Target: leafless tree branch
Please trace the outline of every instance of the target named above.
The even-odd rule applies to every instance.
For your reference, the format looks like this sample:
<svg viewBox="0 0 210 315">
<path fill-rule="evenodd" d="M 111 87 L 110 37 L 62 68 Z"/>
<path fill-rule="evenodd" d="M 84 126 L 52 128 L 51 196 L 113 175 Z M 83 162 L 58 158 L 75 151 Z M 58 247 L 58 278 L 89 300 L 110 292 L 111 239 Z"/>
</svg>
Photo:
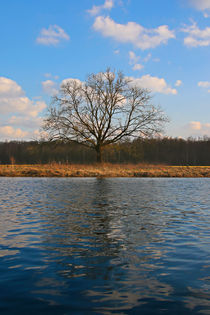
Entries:
<svg viewBox="0 0 210 315">
<path fill-rule="evenodd" d="M 58 94 L 54 98 L 47 117 L 44 124 L 44 128 L 48 133 L 51 140 L 59 139 L 66 141 L 73 141 L 90 147 L 96 150 L 99 163 L 101 160 L 101 151 L 104 146 L 119 141 L 124 137 L 133 138 L 140 136 L 150 136 L 160 133 L 167 118 L 161 109 L 151 104 L 151 97 L 149 91 L 135 86 L 120 72 L 111 71 L 109 68 L 104 72 L 89 75 L 85 83 L 78 80 L 68 80 L 62 85 Z"/>
</svg>

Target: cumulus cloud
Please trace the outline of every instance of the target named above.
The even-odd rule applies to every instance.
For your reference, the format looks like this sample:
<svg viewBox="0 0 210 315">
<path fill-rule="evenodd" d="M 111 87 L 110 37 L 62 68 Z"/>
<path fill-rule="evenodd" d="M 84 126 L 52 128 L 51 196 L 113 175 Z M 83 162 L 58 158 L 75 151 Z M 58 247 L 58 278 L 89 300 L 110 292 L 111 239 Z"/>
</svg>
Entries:
<svg viewBox="0 0 210 315">
<path fill-rule="evenodd" d="M 190 26 L 187 26 L 182 29 L 182 31 L 188 34 L 188 36 L 184 38 L 184 44 L 189 47 L 208 46 L 210 45 L 210 27 L 206 27 L 206 28 L 202 30 L 200 29 L 199 28 L 196 23 L 194 23 Z"/>
<path fill-rule="evenodd" d="M 210 9 L 210 0 L 189 0 L 189 2 L 191 5 L 192 6 L 196 9 L 202 11 Z"/>
<path fill-rule="evenodd" d="M 190 121 L 181 128 L 180 127 L 178 133 L 181 130 L 183 137 L 186 138 L 190 136 L 195 138 L 198 137 L 202 137 L 206 136 L 210 137 L 210 123 L 206 122 L 196 121 Z"/>
<path fill-rule="evenodd" d="M 151 90 L 153 92 L 155 92 L 165 94 L 177 94 L 177 90 L 170 87 L 166 82 L 164 78 L 160 78 L 151 76 L 148 74 L 138 78 L 128 77 L 132 80 L 132 84 L 137 86 Z"/>
<path fill-rule="evenodd" d="M 136 70 L 141 70 L 144 66 L 142 64 L 138 63 L 138 62 L 140 58 L 141 57 L 137 56 L 136 55 L 133 51 L 129 51 L 129 64 L 132 65 L 132 69 L 135 71 Z"/>
<path fill-rule="evenodd" d="M 9 139 L 13 137 L 23 139 L 21 138 L 27 137 L 33 128 L 39 128 L 40 126 L 41 119 L 39 116 L 46 107 L 46 103 L 41 100 L 34 101 L 28 98 L 22 88 L 13 80 L 4 77 L 0 77 L 0 123 L 1 127 L 0 132 L 0 138 Z"/>
<path fill-rule="evenodd" d="M 200 130 L 202 126 L 202 124 L 198 121 L 191 121 L 189 124 L 190 128 L 193 130 Z"/>
<path fill-rule="evenodd" d="M 132 69 L 135 71 L 137 70 L 141 70 L 145 67 L 141 64 L 138 64 L 138 63 L 134 65 Z"/>
<path fill-rule="evenodd" d="M 198 84 L 199 87 L 208 88 L 210 88 L 210 82 L 208 81 L 199 81 Z"/>
<path fill-rule="evenodd" d="M 112 38 L 117 41 L 123 43 L 131 43 L 138 48 L 143 50 L 156 47 L 162 44 L 167 44 L 168 40 L 175 37 L 174 31 L 169 30 L 167 25 L 162 25 L 156 28 L 152 29 L 148 29 L 134 22 L 129 22 L 126 24 L 119 24 L 117 23 L 109 17 L 98 16 L 95 20 L 93 27 L 94 30 L 100 32 L 104 37 L 108 37 Z"/>
<path fill-rule="evenodd" d="M 0 137 L 1 141 L 16 140 L 32 140 L 43 138 L 47 138 L 47 133 L 39 130 L 39 129 L 32 130 L 28 131 L 23 129 L 24 128 L 14 128 L 14 127 L 10 125 L 5 125 L 7 126 L 0 127 Z"/>
<path fill-rule="evenodd" d="M 26 98 L 25 93 L 19 85 L 14 81 L 10 79 L 4 77 L 0 77 L 0 108 L 1 114 L 15 113 L 16 112 L 20 113 L 23 115 L 27 115 L 32 117 L 36 117 L 39 113 L 41 111 L 46 107 L 46 105 L 43 101 L 37 100 L 39 101 L 34 102 L 27 97 Z"/>
<path fill-rule="evenodd" d="M 129 55 L 130 63 L 133 64 L 137 63 L 140 57 L 136 56 L 136 55 L 133 51 L 129 51 Z"/>
<path fill-rule="evenodd" d="M 207 89 L 208 93 L 210 93 L 210 82 L 208 81 L 199 81 L 198 84 L 198 86 L 203 88 Z"/>
<path fill-rule="evenodd" d="M 47 81 L 43 81 L 42 84 L 43 91 L 47 94 L 51 96 L 56 95 L 58 92 L 57 86 L 56 82 L 55 82 L 51 80 L 45 80 Z"/>
<path fill-rule="evenodd" d="M 175 84 L 176 87 L 178 87 L 182 85 L 182 81 L 181 80 L 177 80 Z"/>
<path fill-rule="evenodd" d="M 16 127 L 20 126 L 25 128 L 34 129 L 35 129 L 42 125 L 43 121 L 44 120 L 40 117 L 34 117 L 32 120 L 31 117 L 17 116 L 13 115 L 8 119 L 8 123 L 14 127 L 18 128 Z"/>
<path fill-rule="evenodd" d="M 43 28 L 40 33 L 41 34 L 37 37 L 36 41 L 38 44 L 47 45 L 47 46 L 52 45 L 56 45 L 62 41 L 63 40 L 69 40 L 70 38 L 69 36 L 60 26 L 56 25 L 51 25 L 47 28 L 49 29 Z"/>
<path fill-rule="evenodd" d="M 49 79 L 52 78 L 50 79 L 55 79 L 55 80 L 59 79 L 59 76 L 57 75 L 53 75 L 50 73 L 45 73 L 44 76 Z"/>
<path fill-rule="evenodd" d="M 19 128 L 15 129 L 11 126 L 7 125 L 8 126 L 0 127 L 0 134 L 1 138 L 4 138 L 8 140 L 13 139 L 22 139 L 28 136 L 28 132 L 26 131 L 24 131 Z"/>
<path fill-rule="evenodd" d="M 2 97 L 17 96 L 22 96 L 23 94 L 22 88 L 14 81 L 4 77 L 0 77 L 0 96 Z"/>
<path fill-rule="evenodd" d="M 87 10 L 87 12 L 91 15 L 95 15 L 99 14 L 102 10 L 110 10 L 112 9 L 114 5 L 114 1 L 112 0 L 105 0 L 104 4 L 98 6 L 94 5 L 93 6 L 90 10 Z"/>
<path fill-rule="evenodd" d="M 198 121 L 192 121 L 187 125 L 188 133 L 190 133 L 194 136 L 203 136 L 205 135 L 210 136 L 210 123 L 202 123 Z"/>
</svg>

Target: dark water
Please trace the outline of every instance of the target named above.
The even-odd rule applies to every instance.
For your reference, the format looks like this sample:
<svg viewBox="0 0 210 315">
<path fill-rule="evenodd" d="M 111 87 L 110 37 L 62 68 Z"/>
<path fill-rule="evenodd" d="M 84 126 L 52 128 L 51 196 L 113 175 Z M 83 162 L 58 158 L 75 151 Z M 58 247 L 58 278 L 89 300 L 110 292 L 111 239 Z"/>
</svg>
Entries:
<svg viewBox="0 0 210 315">
<path fill-rule="evenodd" d="M 0 314 L 7 314 L 179 314 L 210 314 L 210 179 L 113 179 L 77 178 L 73 179 L 0 178 Z"/>
</svg>

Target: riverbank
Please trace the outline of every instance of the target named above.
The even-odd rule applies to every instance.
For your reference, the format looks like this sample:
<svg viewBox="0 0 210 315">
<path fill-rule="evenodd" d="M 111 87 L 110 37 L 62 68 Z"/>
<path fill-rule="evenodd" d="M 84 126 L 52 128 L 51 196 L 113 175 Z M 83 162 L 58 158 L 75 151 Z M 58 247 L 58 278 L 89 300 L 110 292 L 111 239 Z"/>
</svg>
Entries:
<svg viewBox="0 0 210 315">
<path fill-rule="evenodd" d="M 3 177 L 210 177 L 210 166 L 175 166 L 159 165 L 135 164 L 137 165 L 129 164 L 123 164 L 81 165 L 74 164 L 74 165 L 51 163 L 53 164 L 37 165 L 0 165 L 0 176 Z"/>
</svg>

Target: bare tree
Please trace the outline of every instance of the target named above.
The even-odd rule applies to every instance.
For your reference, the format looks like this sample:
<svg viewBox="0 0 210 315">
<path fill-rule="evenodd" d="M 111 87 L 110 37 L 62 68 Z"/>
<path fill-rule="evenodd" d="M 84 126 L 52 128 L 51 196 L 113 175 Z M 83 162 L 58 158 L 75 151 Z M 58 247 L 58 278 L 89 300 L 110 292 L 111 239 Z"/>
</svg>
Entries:
<svg viewBox="0 0 210 315">
<path fill-rule="evenodd" d="M 87 146 L 96 150 L 98 163 L 102 161 L 102 149 L 109 144 L 115 143 L 125 137 L 130 139 L 141 136 L 151 136 L 162 131 L 163 124 L 168 120 L 160 108 L 150 104 L 151 96 L 148 90 L 135 86 L 134 82 L 127 78 L 120 72 L 117 73 L 108 69 L 104 72 L 89 75 L 85 83 L 75 79 L 65 80 L 61 87 L 57 96 L 55 96 L 51 105 L 48 116 L 45 121 L 44 128 L 48 133 L 50 140 L 54 140 L 73 141 Z"/>
</svg>

